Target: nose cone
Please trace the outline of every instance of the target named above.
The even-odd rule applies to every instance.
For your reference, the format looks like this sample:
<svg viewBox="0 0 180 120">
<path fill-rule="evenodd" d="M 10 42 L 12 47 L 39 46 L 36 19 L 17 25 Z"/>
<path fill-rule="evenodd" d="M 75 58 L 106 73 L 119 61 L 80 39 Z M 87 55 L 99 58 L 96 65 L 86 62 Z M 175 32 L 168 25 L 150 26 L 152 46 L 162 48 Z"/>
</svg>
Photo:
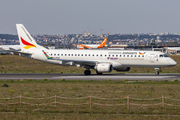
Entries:
<svg viewBox="0 0 180 120">
<path fill-rule="evenodd" d="M 176 60 L 175 62 L 172 58 L 170 61 L 170 65 L 174 66 L 177 65 Z"/>
</svg>

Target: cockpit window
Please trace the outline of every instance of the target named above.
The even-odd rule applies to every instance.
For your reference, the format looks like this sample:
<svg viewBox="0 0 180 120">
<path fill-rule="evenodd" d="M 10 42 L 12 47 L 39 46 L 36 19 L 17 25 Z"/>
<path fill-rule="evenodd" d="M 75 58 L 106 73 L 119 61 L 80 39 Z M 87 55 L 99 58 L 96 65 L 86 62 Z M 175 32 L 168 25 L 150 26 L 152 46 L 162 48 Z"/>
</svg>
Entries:
<svg viewBox="0 0 180 120">
<path fill-rule="evenodd" d="M 168 55 L 164 54 L 164 57 L 170 57 Z"/>
<path fill-rule="evenodd" d="M 161 57 L 170 57 L 165 54 L 162 54 L 158 56 Z"/>
</svg>

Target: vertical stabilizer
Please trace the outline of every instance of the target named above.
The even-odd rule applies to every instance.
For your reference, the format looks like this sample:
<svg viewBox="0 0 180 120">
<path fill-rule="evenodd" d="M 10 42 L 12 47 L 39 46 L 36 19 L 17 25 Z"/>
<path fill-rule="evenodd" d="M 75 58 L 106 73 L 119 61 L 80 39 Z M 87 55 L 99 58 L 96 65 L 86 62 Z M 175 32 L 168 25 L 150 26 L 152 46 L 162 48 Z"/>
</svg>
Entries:
<svg viewBox="0 0 180 120">
<path fill-rule="evenodd" d="M 103 46 L 105 46 L 107 42 L 108 37 L 108 33 L 107 36 L 103 41 L 102 41 L 100 45 Z"/>
<path fill-rule="evenodd" d="M 16 24 L 17 30 L 18 35 L 21 48 L 21 51 L 25 51 L 34 50 L 35 49 L 40 48 L 40 47 L 32 37 L 26 29 L 22 24 Z"/>
<path fill-rule="evenodd" d="M 108 34 L 107 35 L 107 36 L 101 43 L 97 48 L 101 48 L 105 47 L 107 42 Z"/>
</svg>

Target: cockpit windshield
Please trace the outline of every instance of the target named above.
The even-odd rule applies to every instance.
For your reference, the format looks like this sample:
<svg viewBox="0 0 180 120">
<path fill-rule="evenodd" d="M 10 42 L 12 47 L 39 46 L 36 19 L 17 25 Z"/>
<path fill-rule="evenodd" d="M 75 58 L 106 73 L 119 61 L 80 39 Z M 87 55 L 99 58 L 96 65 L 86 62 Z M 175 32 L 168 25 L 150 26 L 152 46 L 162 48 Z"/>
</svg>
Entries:
<svg viewBox="0 0 180 120">
<path fill-rule="evenodd" d="M 165 54 L 161 54 L 161 55 L 158 56 L 160 57 L 169 57 L 169 56 Z"/>
</svg>

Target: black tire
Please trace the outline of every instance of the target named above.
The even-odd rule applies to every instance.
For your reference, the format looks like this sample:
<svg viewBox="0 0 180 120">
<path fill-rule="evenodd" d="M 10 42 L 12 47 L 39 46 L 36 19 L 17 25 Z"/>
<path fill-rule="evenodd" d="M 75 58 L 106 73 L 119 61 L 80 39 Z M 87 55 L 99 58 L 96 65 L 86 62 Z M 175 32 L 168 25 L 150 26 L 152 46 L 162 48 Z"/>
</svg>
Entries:
<svg viewBox="0 0 180 120">
<path fill-rule="evenodd" d="M 90 75 L 91 73 L 91 71 L 89 70 L 85 70 L 84 73 L 84 75 Z"/>
<path fill-rule="evenodd" d="M 159 71 L 156 71 L 155 74 L 158 75 L 159 75 Z"/>
<path fill-rule="evenodd" d="M 100 73 L 97 71 L 96 70 L 97 75 L 102 75 L 102 73 Z"/>
</svg>

